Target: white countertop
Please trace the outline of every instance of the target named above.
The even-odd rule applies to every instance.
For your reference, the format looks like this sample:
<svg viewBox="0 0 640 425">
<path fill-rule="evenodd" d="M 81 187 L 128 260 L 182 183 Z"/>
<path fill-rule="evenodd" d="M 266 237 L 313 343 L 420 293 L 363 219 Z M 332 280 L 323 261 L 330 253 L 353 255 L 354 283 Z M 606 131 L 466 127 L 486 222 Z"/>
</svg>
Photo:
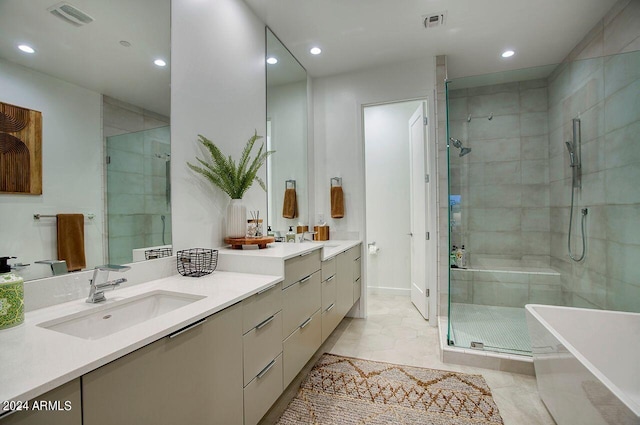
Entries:
<svg viewBox="0 0 640 425">
<path fill-rule="evenodd" d="M 106 292 L 107 302 L 98 304 L 87 304 L 83 298 L 25 313 L 25 322 L 16 327 L 0 331 L 0 400 L 30 400 L 188 325 L 238 302 L 273 284 L 283 280 L 282 273 L 273 270 L 283 270 L 284 260 L 322 248 L 321 260 L 327 260 L 361 243 L 357 240 L 331 240 L 322 242 L 284 243 L 272 243 L 265 249 L 234 250 L 228 247 L 219 249 L 220 255 L 236 256 L 254 258 L 253 266 L 262 259 L 274 263 L 281 263 L 280 267 L 266 272 L 272 275 L 217 271 L 210 275 L 199 278 L 193 278 L 177 275 Z M 36 326 L 39 324 L 76 313 L 102 308 L 114 302 L 156 290 L 161 290 L 205 296 L 205 298 L 124 330 L 96 340 L 88 340 Z M 245 262 L 241 267 L 249 267 Z"/>
<path fill-rule="evenodd" d="M 240 250 L 227 247 L 219 248 L 219 253 L 225 255 L 235 255 L 252 257 L 273 258 L 284 260 L 298 256 L 314 250 L 322 248 L 321 259 L 323 261 L 331 258 L 361 243 L 359 240 L 330 240 L 328 241 L 310 241 L 299 243 L 282 243 L 280 242 L 268 244 L 266 249 L 244 249 Z"/>
<path fill-rule="evenodd" d="M 276 276 L 215 271 L 213 274 L 199 278 L 184 277 L 179 275 L 106 292 L 107 302 L 98 304 L 87 304 L 83 298 L 26 313 L 24 323 L 16 327 L 0 331 L 0 400 L 29 400 L 140 348 L 190 324 L 224 309 L 283 279 L 280 275 Z M 39 327 L 37 324 L 75 313 L 95 309 L 123 299 L 155 290 L 163 290 L 205 296 L 205 298 L 124 330 L 97 340 L 87 340 Z"/>
</svg>

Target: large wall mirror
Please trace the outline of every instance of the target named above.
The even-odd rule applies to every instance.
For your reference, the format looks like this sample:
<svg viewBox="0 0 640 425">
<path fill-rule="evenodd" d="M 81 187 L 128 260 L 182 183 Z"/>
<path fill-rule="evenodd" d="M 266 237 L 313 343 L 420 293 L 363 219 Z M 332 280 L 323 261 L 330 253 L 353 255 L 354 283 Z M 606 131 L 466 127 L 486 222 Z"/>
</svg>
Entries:
<svg viewBox="0 0 640 425">
<path fill-rule="evenodd" d="M 305 224 L 309 223 L 308 199 L 309 195 L 307 157 L 307 77 L 306 70 L 267 27 L 266 32 L 267 73 L 267 147 L 276 152 L 269 157 L 267 165 L 268 205 L 268 225 L 275 232 L 279 232 L 284 235 L 290 226 L 295 226 L 300 222 Z M 296 200 L 295 212 L 291 200 L 292 190 L 295 190 Z"/>
<path fill-rule="evenodd" d="M 84 247 L 87 269 L 107 262 L 123 264 L 144 258 L 144 248 L 171 245 L 170 184 L 170 64 L 170 0 L 71 0 L 70 4 L 51 0 L 3 0 L 0 4 L 0 102 L 42 112 L 42 195 L 0 193 L 0 256 L 15 256 L 16 271 L 27 280 L 54 275 L 53 263 L 58 260 L 57 213 L 84 213 Z M 18 49 L 21 44 L 33 47 L 31 54 Z"/>
</svg>

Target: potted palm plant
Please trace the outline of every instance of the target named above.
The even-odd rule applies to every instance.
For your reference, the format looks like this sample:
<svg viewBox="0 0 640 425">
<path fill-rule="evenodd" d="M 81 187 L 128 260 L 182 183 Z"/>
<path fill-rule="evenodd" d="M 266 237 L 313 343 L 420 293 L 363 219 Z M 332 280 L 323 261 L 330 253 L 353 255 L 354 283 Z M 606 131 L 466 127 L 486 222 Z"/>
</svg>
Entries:
<svg viewBox="0 0 640 425">
<path fill-rule="evenodd" d="M 186 164 L 194 171 L 204 176 L 207 180 L 230 196 L 231 200 L 226 212 L 226 237 L 235 238 L 246 237 L 246 208 L 242 203 L 242 199 L 247 190 L 256 182 L 266 191 L 266 186 L 264 182 L 257 174 L 259 170 L 266 160 L 274 151 L 265 151 L 263 143 L 260 147 L 256 155 L 252 160 L 251 155 L 255 142 L 263 137 L 258 135 L 257 130 L 247 142 L 237 163 L 231 156 L 226 157 L 214 143 L 202 135 L 198 135 L 198 141 L 210 152 L 211 160 L 196 158 L 200 165 Z"/>
</svg>

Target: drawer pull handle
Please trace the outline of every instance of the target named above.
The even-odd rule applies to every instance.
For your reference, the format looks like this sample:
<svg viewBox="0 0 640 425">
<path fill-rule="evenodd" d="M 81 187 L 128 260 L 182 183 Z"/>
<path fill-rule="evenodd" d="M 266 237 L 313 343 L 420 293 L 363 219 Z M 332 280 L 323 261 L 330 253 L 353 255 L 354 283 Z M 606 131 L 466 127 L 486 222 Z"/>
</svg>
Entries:
<svg viewBox="0 0 640 425">
<path fill-rule="evenodd" d="M 275 288 L 278 284 L 277 283 L 273 285 L 261 290 L 260 291 L 256 293 L 256 295 L 260 295 L 271 290 L 271 289 Z"/>
<path fill-rule="evenodd" d="M 312 254 L 316 251 L 314 250 L 306 253 L 301 254 L 300 257 L 304 257 Z"/>
<path fill-rule="evenodd" d="M 328 282 L 334 279 L 335 277 L 335 275 L 333 275 L 327 279 L 326 280 L 325 282 Z"/>
<path fill-rule="evenodd" d="M 170 339 L 182 334 L 192 329 L 201 325 L 207 321 L 207 317 L 192 324 L 173 333 L 169 335 Z"/>
<path fill-rule="evenodd" d="M 361 257 L 359 257 L 354 260 L 354 261 L 358 261 L 361 260 Z"/>
<path fill-rule="evenodd" d="M 262 328 L 268 324 L 274 319 L 275 315 L 273 315 L 271 316 L 260 323 L 254 328 L 257 330 L 258 330 Z"/>
<path fill-rule="evenodd" d="M 303 329 L 305 327 L 311 322 L 312 318 L 310 317 L 298 327 L 301 329 Z"/>
<path fill-rule="evenodd" d="M 309 281 L 310 280 L 312 275 L 310 275 L 304 278 L 299 281 L 300 284 L 303 284 Z"/>
<path fill-rule="evenodd" d="M 331 310 L 335 307 L 335 303 L 332 303 L 325 311 L 325 312 L 329 312 Z"/>
<path fill-rule="evenodd" d="M 258 373 L 257 378 L 260 379 L 275 365 L 276 361 L 274 358 L 261 372 Z"/>
</svg>

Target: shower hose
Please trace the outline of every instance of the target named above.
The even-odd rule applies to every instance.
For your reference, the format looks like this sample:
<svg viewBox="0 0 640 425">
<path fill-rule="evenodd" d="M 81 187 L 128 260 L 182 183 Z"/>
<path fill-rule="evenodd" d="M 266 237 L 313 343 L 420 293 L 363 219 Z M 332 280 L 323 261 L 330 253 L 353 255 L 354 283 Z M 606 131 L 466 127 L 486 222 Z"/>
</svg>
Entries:
<svg viewBox="0 0 640 425">
<path fill-rule="evenodd" d="M 574 198 L 575 188 L 572 184 L 571 201 L 570 216 L 569 220 L 568 243 L 568 250 L 570 258 L 574 261 L 578 262 L 583 260 L 585 256 L 586 249 L 585 226 L 587 213 L 588 211 L 586 207 L 581 210 L 581 222 L 582 244 L 582 253 L 577 259 L 572 252 L 571 243 L 572 222 L 574 205 Z"/>
</svg>

